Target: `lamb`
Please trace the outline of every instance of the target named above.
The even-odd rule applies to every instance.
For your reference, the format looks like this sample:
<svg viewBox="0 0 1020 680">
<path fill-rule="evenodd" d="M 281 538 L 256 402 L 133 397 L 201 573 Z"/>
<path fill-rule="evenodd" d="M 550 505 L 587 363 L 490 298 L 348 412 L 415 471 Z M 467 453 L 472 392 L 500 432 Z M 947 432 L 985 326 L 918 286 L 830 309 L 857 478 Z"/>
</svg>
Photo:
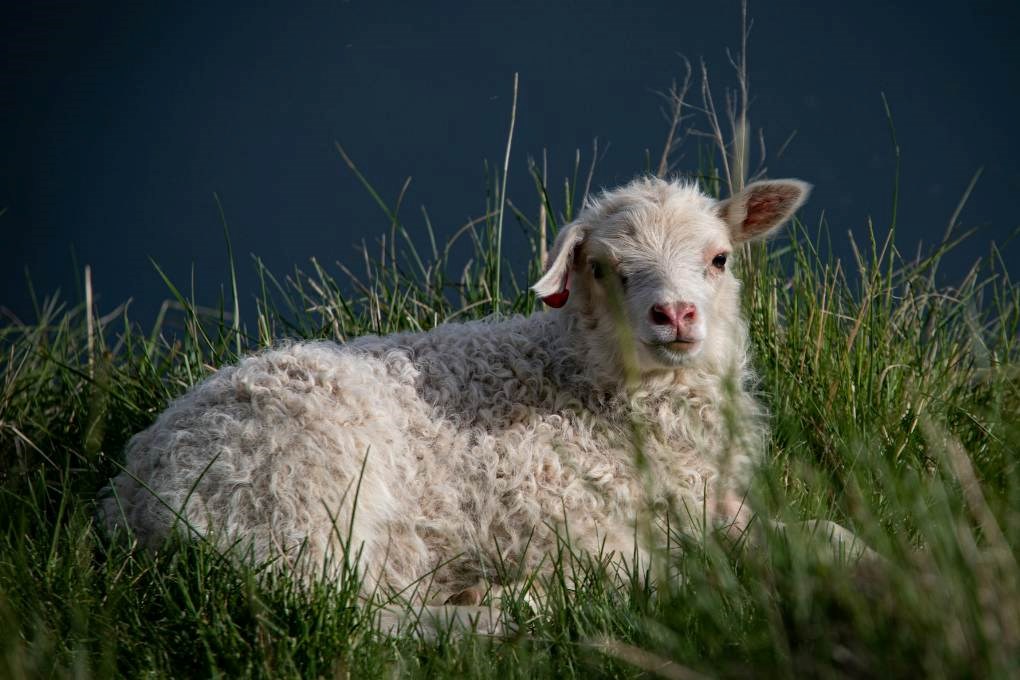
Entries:
<svg viewBox="0 0 1020 680">
<path fill-rule="evenodd" d="M 806 200 L 810 186 L 798 180 L 758 181 L 726 201 L 715 201 L 687 182 L 640 178 L 590 200 L 575 221 L 563 228 L 551 248 L 547 270 L 532 288 L 550 309 L 527 316 L 445 324 L 427 332 L 363 337 L 343 345 L 320 341 L 283 344 L 221 369 L 178 399 L 126 447 L 126 466 L 100 497 L 98 512 L 107 531 L 129 528 L 142 546 L 156 548 L 175 531 L 200 537 L 255 562 L 284 566 L 306 579 L 337 576 L 344 557 L 356 559 L 365 594 L 381 591 L 429 602 L 475 603 L 507 574 L 546 570 L 558 540 L 569 534 L 572 550 L 614 556 L 621 564 L 648 564 L 664 537 L 638 530 L 639 519 L 669 510 L 696 531 L 703 524 L 744 529 L 749 518 L 741 502 L 767 432 L 762 408 L 749 392 L 748 332 L 739 307 L 740 284 L 729 269 L 734 246 L 773 233 Z"/>
</svg>

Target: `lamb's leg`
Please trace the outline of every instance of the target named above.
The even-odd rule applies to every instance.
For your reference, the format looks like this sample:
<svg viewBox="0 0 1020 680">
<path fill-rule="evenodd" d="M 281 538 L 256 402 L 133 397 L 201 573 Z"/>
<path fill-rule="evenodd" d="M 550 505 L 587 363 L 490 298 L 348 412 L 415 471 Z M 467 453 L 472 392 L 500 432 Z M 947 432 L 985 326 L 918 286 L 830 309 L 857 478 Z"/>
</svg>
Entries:
<svg viewBox="0 0 1020 680">
<path fill-rule="evenodd" d="M 809 520 L 788 525 L 777 520 L 767 520 L 769 526 L 784 535 L 790 527 L 806 534 L 819 542 L 821 550 L 820 555 L 827 561 L 836 561 L 848 563 L 871 562 L 881 560 L 880 556 L 851 531 L 839 524 L 828 520 Z M 764 537 L 760 531 L 751 526 L 754 515 L 743 498 L 728 492 L 717 505 L 715 523 L 716 527 L 723 528 L 730 539 L 747 541 L 751 546 L 758 547 L 762 545 Z"/>
<path fill-rule="evenodd" d="M 746 497 L 738 495 L 734 492 L 730 491 L 725 493 L 719 501 L 715 503 L 713 520 L 712 524 L 717 528 L 723 529 L 726 535 L 734 541 L 739 541 L 748 536 L 748 531 L 754 515 L 746 501 Z"/>
<path fill-rule="evenodd" d="M 821 549 L 819 553 L 823 560 L 851 564 L 880 562 L 882 558 L 860 538 L 850 530 L 837 523 L 827 520 L 809 520 L 792 524 L 799 531 L 808 535 L 817 541 Z M 786 524 L 778 521 L 771 521 L 770 525 L 781 533 L 785 534 L 788 528 Z"/>
</svg>

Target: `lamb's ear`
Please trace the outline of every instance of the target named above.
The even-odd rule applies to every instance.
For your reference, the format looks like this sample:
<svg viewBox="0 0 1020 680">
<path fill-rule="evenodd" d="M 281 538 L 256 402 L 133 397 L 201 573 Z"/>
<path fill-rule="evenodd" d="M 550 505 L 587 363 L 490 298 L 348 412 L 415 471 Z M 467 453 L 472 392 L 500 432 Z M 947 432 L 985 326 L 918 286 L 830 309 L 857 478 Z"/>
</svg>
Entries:
<svg viewBox="0 0 1020 680">
<path fill-rule="evenodd" d="M 557 308 L 562 306 L 566 303 L 569 296 L 569 280 L 575 252 L 586 235 L 586 230 L 579 222 L 575 221 L 561 229 L 552 247 L 549 257 L 547 268 L 542 277 L 532 286 L 532 290 L 539 296 L 546 305 Z"/>
<path fill-rule="evenodd" d="M 732 241 L 739 242 L 761 238 L 787 221 L 806 200 L 811 190 L 811 184 L 795 179 L 757 181 L 751 184 L 738 194 L 718 204 L 718 214 L 730 226 Z"/>
</svg>

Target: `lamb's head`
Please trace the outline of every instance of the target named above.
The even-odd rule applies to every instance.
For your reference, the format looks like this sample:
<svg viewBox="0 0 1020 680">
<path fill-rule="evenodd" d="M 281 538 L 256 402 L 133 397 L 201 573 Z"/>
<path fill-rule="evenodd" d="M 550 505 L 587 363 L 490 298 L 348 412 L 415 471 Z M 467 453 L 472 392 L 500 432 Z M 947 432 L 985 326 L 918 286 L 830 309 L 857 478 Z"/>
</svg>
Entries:
<svg viewBox="0 0 1020 680">
<path fill-rule="evenodd" d="M 593 360 L 619 360 L 621 338 L 633 346 L 638 369 L 643 373 L 674 369 L 742 351 L 744 332 L 739 310 L 739 283 L 730 271 L 732 248 L 745 241 L 764 237 L 786 221 L 807 197 L 810 186 L 798 180 L 759 181 L 726 201 L 716 201 L 689 184 L 644 177 L 591 200 L 575 221 L 562 228 L 551 250 L 547 272 L 532 287 L 548 306 L 557 308 L 588 341 L 584 343 Z"/>
</svg>

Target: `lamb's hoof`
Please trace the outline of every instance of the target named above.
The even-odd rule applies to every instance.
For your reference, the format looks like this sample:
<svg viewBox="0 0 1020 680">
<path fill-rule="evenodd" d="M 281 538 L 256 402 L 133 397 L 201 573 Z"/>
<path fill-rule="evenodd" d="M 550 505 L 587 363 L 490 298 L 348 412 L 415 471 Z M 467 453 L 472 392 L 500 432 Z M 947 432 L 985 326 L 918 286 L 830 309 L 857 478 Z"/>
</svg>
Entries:
<svg viewBox="0 0 1020 680">
<path fill-rule="evenodd" d="M 484 596 L 484 592 L 479 587 L 475 586 L 465 589 L 451 596 L 445 600 L 444 604 L 448 605 L 467 606 L 476 607 L 481 605 Z"/>
</svg>

